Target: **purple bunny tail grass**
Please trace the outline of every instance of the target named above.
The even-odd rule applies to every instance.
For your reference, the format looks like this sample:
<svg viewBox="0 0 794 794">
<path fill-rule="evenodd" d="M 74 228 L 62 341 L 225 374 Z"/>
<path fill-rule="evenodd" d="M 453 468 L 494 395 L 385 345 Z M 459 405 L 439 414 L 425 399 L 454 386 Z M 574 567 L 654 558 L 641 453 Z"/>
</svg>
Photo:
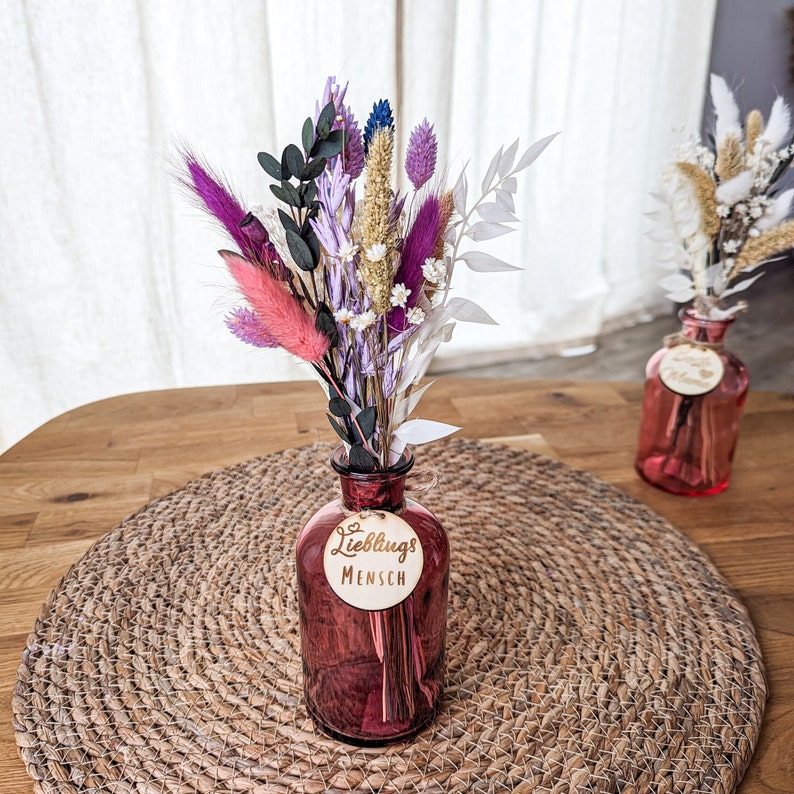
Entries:
<svg viewBox="0 0 794 794">
<path fill-rule="evenodd" d="M 184 171 L 178 176 L 179 180 L 200 207 L 210 214 L 226 231 L 235 243 L 243 250 L 250 250 L 249 236 L 239 225 L 247 215 L 240 201 L 221 177 L 215 174 L 195 153 L 188 149 L 181 149 L 180 156 L 184 164 Z"/>
<path fill-rule="evenodd" d="M 441 218 L 441 205 L 437 196 L 432 194 L 427 196 L 419 210 L 404 240 L 401 255 L 400 264 L 394 278 L 394 283 L 403 284 L 411 291 L 407 303 L 407 309 L 415 306 L 421 294 L 420 289 L 424 277 L 422 267 L 426 259 L 432 257 L 438 237 Z M 405 326 L 405 310 L 398 307 L 391 311 L 388 318 L 390 327 L 397 330 L 403 330 Z"/>
<path fill-rule="evenodd" d="M 437 142 L 433 126 L 424 118 L 422 122 L 413 130 L 410 136 L 406 154 L 405 167 L 408 177 L 415 189 L 422 187 L 434 174 L 437 160 Z"/>
<path fill-rule="evenodd" d="M 280 346 L 256 313 L 246 307 L 236 307 L 225 317 L 225 324 L 235 337 L 246 343 L 259 348 L 275 348 Z"/>
</svg>

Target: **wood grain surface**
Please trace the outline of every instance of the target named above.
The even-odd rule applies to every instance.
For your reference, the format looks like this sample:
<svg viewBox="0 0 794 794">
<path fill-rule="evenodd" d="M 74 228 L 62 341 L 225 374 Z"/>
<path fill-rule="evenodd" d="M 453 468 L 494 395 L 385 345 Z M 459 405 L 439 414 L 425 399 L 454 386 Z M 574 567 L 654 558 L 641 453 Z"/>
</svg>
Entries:
<svg viewBox="0 0 794 794">
<path fill-rule="evenodd" d="M 295 382 L 161 391 L 122 396 L 78 408 L 52 420 L 0 456 L 0 790 L 5 794 L 29 794 L 34 789 L 17 752 L 12 725 L 11 700 L 19 659 L 42 602 L 58 580 L 92 543 L 130 513 L 208 471 L 291 447 L 336 439 L 326 420 L 320 393 L 315 383 Z M 794 394 L 750 393 L 742 426 L 731 485 L 723 494 L 695 499 L 673 496 L 648 486 L 637 477 L 632 466 L 640 410 L 641 384 L 602 382 L 440 378 L 421 401 L 421 416 L 462 426 L 462 435 L 531 449 L 589 471 L 648 505 L 696 541 L 740 594 L 756 626 L 770 682 L 770 698 L 756 755 L 739 790 L 742 794 L 791 794 L 794 790 L 794 422 Z M 432 461 L 432 447 L 418 449 L 417 459 Z"/>
</svg>

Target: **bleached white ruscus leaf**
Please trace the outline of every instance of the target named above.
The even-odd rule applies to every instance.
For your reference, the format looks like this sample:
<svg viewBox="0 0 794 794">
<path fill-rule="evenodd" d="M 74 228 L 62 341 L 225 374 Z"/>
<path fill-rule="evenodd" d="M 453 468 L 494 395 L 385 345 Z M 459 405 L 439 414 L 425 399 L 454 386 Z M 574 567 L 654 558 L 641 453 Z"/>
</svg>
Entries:
<svg viewBox="0 0 794 794">
<path fill-rule="evenodd" d="M 522 268 L 514 266 L 487 253 L 476 251 L 468 251 L 459 256 L 473 272 L 501 272 L 522 270 Z"/>
<path fill-rule="evenodd" d="M 547 147 L 560 133 L 557 132 L 545 137 L 530 145 L 520 159 L 513 172 L 519 172 L 533 163 Z"/>
<path fill-rule="evenodd" d="M 512 169 L 519 143 L 519 139 L 516 139 L 508 148 L 501 157 L 498 168 L 498 173 L 501 178 L 505 177 Z"/>
<path fill-rule="evenodd" d="M 498 169 L 503 153 L 503 147 L 500 147 L 496 154 L 493 156 L 482 182 L 481 187 L 483 194 L 488 192 L 492 185 L 493 180 L 497 174 Z"/>
<path fill-rule="evenodd" d="M 447 302 L 446 307 L 454 319 L 464 322 L 471 322 L 475 323 L 496 325 L 497 323 L 485 310 L 472 301 L 464 298 L 457 297 L 451 299 Z"/>
<path fill-rule="evenodd" d="M 512 213 L 515 213 L 515 204 L 512 193 L 504 189 L 498 189 L 495 191 L 496 203 L 502 208 Z"/>
<path fill-rule="evenodd" d="M 733 286 L 721 293 L 720 297 L 724 298 L 743 291 L 750 287 L 753 283 L 763 276 L 763 271 L 754 276 L 734 284 Z"/>
<path fill-rule="evenodd" d="M 484 241 L 505 235 L 516 230 L 514 228 L 498 223 L 481 221 L 474 224 L 466 230 L 464 234 L 476 242 Z"/>
<path fill-rule="evenodd" d="M 500 206 L 497 202 L 485 202 L 477 207 L 476 211 L 482 220 L 490 222 L 519 222 L 514 214 Z"/>
<path fill-rule="evenodd" d="M 394 403 L 394 407 L 392 415 L 392 420 L 395 426 L 402 424 L 407 419 L 417 406 L 422 396 L 435 381 L 430 381 L 421 387 L 413 390 L 405 397 L 403 392 L 397 396 Z"/>
<path fill-rule="evenodd" d="M 405 422 L 396 429 L 393 435 L 407 444 L 417 445 L 431 442 L 449 435 L 460 429 L 460 427 L 436 421 L 420 419 L 413 419 Z"/>
<path fill-rule="evenodd" d="M 681 274 L 672 274 L 660 280 L 659 284 L 667 291 L 666 297 L 676 302 L 685 303 L 691 300 L 695 295 L 694 283 L 686 276 Z"/>
<path fill-rule="evenodd" d="M 429 420 L 416 419 L 407 421 L 398 427 L 392 434 L 391 459 L 392 464 L 397 461 L 408 444 L 417 445 L 431 442 L 447 436 L 457 431 L 459 427 Z"/>
<path fill-rule="evenodd" d="M 453 189 L 453 204 L 456 211 L 461 215 L 465 215 L 468 190 L 468 183 L 464 167 Z"/>
</svg>

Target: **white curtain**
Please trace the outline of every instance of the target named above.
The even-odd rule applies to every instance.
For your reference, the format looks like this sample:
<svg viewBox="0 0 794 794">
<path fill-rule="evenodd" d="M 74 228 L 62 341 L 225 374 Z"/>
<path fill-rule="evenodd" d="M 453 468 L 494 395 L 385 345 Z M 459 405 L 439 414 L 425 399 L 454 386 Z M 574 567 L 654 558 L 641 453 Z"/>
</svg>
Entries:
<svg viewBox="0 0 794 794">
<path fill-rule="evenodd" d="M 268 179 L 255 160 L 258 150 L 276 151 L 297 138 L 330 73 L 350 83 L 348 98 L 363 125 L 373 101 L 388 96 L 399 115 L 401 140 L 425 116 L 437 126 L 441 152 L 453 175 L 466 160 L 470 181 L 478 184 L 495 149 L 520 137 L 523 144 L 560 129 L 563 133 L 521 180 L 517 203 L 521 228 L 487 250 L 526 269 L 518 274 L 456 272 L 458 294 L 472 296 L 500 321 L 500 327 L 459 326 L 440 366 L 575 344 L 596 335 L 604 326 L 649 313 L 662 304 L 643 212 L 650 208 L 648 195 L 675 139 L 699 127 L 715 1 L 659 0 L 433 0 L 234 0 L 69 0 L 0 0 L 0 83 L 2 163 L 0 170 L 0 450 L 64 410 L 115 394 L 161 388 L 308 377 L 307 372 L 282 353 L 250 349 L 229 336 L 221 320 L 231 298 L 216 250 L 227 242 L 180 194 L 167 172 L 175 140 L 187 141 L 223 172 L 251 205 L 269 201 Z"/>
</svg>

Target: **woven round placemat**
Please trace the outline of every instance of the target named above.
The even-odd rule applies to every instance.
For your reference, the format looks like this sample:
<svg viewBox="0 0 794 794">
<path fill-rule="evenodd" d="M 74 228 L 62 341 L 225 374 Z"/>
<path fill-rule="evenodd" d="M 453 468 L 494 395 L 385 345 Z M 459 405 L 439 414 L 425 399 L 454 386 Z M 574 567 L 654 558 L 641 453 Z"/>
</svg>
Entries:
<svg viewBox="0 0 794 794">
<path fill-rule="evenodd" d="M 755 746 L 766 698 L 765 677 L 752 625 L 734 592 L 695 546 L 652 511 L 586 473 L 529 452 L 455 439 L 422 452 L 420 460 L 442 471 L 442 484 L 420 498 L 446 525 L 452 545 L 447 686 L 436 722 L 411 743 L 378 749 L 353 748 L 315 733 L 303 707 L 293 555 L 297 530 L 334 493 L 328 446 L 292 450 L 214 472 L 143 508 L 106 535 L 69 571 L 44 605 L 24 653 L 13 703 L 18 744 L 38 792 L 412 792 L 731 792 L 741 779 Z"/>
</svg>

